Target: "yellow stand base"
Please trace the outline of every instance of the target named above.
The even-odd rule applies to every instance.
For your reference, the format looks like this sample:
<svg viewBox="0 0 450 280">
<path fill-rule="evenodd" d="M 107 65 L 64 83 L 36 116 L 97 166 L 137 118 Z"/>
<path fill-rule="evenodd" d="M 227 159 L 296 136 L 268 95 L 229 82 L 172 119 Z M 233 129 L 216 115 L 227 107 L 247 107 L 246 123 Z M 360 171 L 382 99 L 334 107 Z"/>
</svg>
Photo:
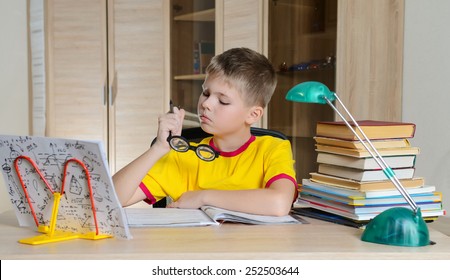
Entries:
<svg viewBox="0 0 450 280">
<path fill-rule="evenodd" d="M 50 232 L 50 226 L 43 225 L 39 225 L 37 231 L 41 233 L 46 233 Z"/>
<path fill-rule="evenodd" d="M 79 234 L 79 238 L 83 239 L 96 240 L 108 238 L 112 238 L 113 237 L 112 235 L 102 234 L 96 235 L 96 233 L 94 232 L 88 232 L 84 234 Z"/>
<path fill-rule="evenodd" d="M 93 232 L 84 233 L 84 234 L 59 231 L 55 231 L 52 235 L 46 234 L 19 240 L 19 243 L 33 245 L 37 245 L 50 243 L 54 242 L 65 241 L 75 239 L 83 239 L 96 240 L 108 238 L 112 238 L 112 235 L 101 234 L 97 235 Z"/>
<path fill-rule="evenodd" d="M 69 240 L 80 238 L 81 239 L 98 240 L 112 237 L 112 235 L 100 234 L 96 234 L 95 232 L 79 233 L 75 233 L 60 231 L 55 229 L 59 205 L 61 194 L 54 192 L 54 202 L 52 210 L 52 214 L 49 226 L 45 225 L 39 225 L 37 231 L 45 234 L 33 237 L 20 240 L 19 239 L 19 243 L 33 245 L 37 245 Z"/>
</svg>

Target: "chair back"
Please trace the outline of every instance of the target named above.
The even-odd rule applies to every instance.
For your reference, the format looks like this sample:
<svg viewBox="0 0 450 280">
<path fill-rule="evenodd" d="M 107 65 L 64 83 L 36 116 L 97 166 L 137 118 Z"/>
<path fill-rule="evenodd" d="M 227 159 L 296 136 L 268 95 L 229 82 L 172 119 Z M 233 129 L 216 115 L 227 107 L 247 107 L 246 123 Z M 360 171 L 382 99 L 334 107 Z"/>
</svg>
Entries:
<svg viewBox="0 0 450 280">
<path fill-rule="evenodd" d="M 199 142 L 203 139 L 212 135 L 202 130 L 201 127 L 194 127 L 190 128 L 187 128 L 182 130 L 182 136 L 186 138 L 188 140 L 194 142 Z M 284 140 L 288 140 L 287 136 L 282 133 L 278 131 L 262 128 L 255 127 L 251 127 L 251 134 L 255 136 L 264 136 L 268 135 L 270 136 L 279 138 Z"/>
</svg>

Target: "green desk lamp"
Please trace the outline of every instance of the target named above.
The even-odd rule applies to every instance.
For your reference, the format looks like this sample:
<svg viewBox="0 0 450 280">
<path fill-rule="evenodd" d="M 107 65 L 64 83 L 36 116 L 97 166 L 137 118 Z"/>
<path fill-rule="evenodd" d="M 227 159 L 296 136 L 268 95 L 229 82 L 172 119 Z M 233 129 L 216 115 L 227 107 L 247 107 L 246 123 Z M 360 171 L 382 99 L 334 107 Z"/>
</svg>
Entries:
<svg viewBox="0 0 450 280">
<path fill-rule="evenodd" d="M 339 98 L 336 93 L 330 91 L 327 86 L 321 83 L 313 81 L 297 84 L 287 92 L 286 99 L 294 102 L 327 104 L 331 106 L 374 159 L 386 175 L 409 204 L 412 210 L 402 207 L 393 207 L 379 214 L 368 223 L 361 238 L 364 241 L 382 244 L 402 246 L 425 246 L 430 244 L 428 228 L 422 217 L 421 210 L 410 196 L 396 176 L 394 172 L 387 164 L 353 117 Z M 353 123 L 353 127 L 335 106 L 332 102 L 336 100 L 340 104 Z M 364 139 L 355 131 L 354 126 Z"/>
</svg>

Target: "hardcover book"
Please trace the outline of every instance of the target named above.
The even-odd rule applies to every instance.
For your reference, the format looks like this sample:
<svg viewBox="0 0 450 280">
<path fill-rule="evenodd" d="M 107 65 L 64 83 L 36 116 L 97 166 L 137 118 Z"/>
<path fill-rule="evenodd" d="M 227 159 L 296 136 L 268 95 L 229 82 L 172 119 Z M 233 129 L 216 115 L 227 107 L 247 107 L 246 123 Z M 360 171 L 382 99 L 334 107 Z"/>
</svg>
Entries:
<svg viewBox="0 0 450 280">
<path fill-rule="evenodd" d="M 362 170 L 333 165 L 325 164 L 319 164 L 318 171 L 319 173 L 329 175 L 350 179 L 358 181 L 374 181 L 387 180 L 389 179 L 382 170 Z M 413 168 L 398 168 L 396 169 L 392 169 L 398 179 L 409 179 L 413 178 L 415 169 Z"/>
<path fill-rule="evenodd" d="M 358 140 L 347 140 L 335 138 L 315 136 L 314 139 L 317 144 L 329 146 L 334 146 L 351 149 L 365 150 L 363 144 Z M 372 144 L 376 149 L 397 148 L 401 148 L 410 147 L 411 145 L 408 139 L 404 138 L 400 138 L 398 139 L 391 139 L 371 140 Z"/>
<path fill-rule="evenodd" d="M 310 173 L 311 177 L 311 181 L 330 185 L 345 188 L 358 190 L 362 191 L 375 190 L 392 190 L 396 188 L 390 180 L 370 181 L 365 181 L 363 182 L 340 177 L 321 174 L 313 172 L 314 173 Z M 405 179 L 399 180 L 405 188 L 417 187 L 424 186 L 425 182 L 424 178 L 419 177 L 415 177 L 410 179 Z"/>
<path fill-rule="evenodd" d="M 362 121 L 357 121 L 361 129 L 362 129 L 369 139 L 383 139 L 406 138 L 410 138 L 414 137 L 416 126 L 414 123 L 396 122 L 369 120 L 360 120 Z M 336 121 L 334 122 L 318 122 L 317 127 L 316 136 L 329 137 L 350 140 L 357 140 L 357 138 L 343 121 Z M 362 136 L 354 124 L 353 127 L 358 135 Z"/>
<path fill-rule="evenodd" d="M 371 157 L 370 153 L 366 150 L 352 149 L 345 148 L 333 146 L 320 145 L 316 144 L 316 152 L 322 152 L 338 154 L 356 157 Z M 404 147 L 402 148 L 395 148 L 377 149 L 380 155 L 384 157 L 385 156 L 411 155 L 417 155 L 420 153 L 420 149 L 417 147 Z"/>
<path fill-rule="evenodd" d="M 364 170 L 370 170 L 381 169 L 377 163 L 374 158 L 370 157 L 361 158 L 335 154 L 319 152 L 317 158 L 317 163 L 329 164 L 334 165 L 342 166 Z M 392 168 L 407 168 L 414 167 L 416 156 L 414 155 L 405 155 L 403 156 L 387 156 L 383 158 L 388 165 Z"/>
</svg>

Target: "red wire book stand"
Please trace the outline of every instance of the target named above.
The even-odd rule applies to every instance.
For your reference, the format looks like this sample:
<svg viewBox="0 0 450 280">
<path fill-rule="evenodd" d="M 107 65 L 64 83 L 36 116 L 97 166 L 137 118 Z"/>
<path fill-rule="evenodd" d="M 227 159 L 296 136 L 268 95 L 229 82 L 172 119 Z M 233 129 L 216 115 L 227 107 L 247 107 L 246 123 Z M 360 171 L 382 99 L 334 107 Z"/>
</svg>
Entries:
<svg viewBox="0 0 450 280">
<path fill-rule="evenodd" d="M 14 166 L 34 220 L 36 224 L 38 232 L 44 233 L 41 235 L 19 240 L 20 243 L 34 245 L 43 244 L 74 239 L 86 239 L 95 240 L 113 237 L 112 235 L 100 234 L 96 215 L 96 211 L 91 183 L 91 178 L 87 167 L 83 162 L 75 158 L 68 159 L 64 164 L 64 170 L 61 191 L 59 192 L 54 191 L 33 160 L 26 156 L 20 155 L 14 161 Z M 71 161 L 79 165 L 85 173 L 90 196 L 90 200 L 95 227 L 95 231 L 92 231 L 84 233 L 71 232 L 58 230 L 56 228 L 59 206 L 61 198 L 65 193 L 64 189 L 66 180 L 67 169 Z M 48 225 L 43 224 L 39 224 L 39 222 L 26 186 L 20 173 L 18 161 L 25 160 L 31 164 L 47 188 L 53 195 L 53 204 L 51 217 Z"/>
</svg>

